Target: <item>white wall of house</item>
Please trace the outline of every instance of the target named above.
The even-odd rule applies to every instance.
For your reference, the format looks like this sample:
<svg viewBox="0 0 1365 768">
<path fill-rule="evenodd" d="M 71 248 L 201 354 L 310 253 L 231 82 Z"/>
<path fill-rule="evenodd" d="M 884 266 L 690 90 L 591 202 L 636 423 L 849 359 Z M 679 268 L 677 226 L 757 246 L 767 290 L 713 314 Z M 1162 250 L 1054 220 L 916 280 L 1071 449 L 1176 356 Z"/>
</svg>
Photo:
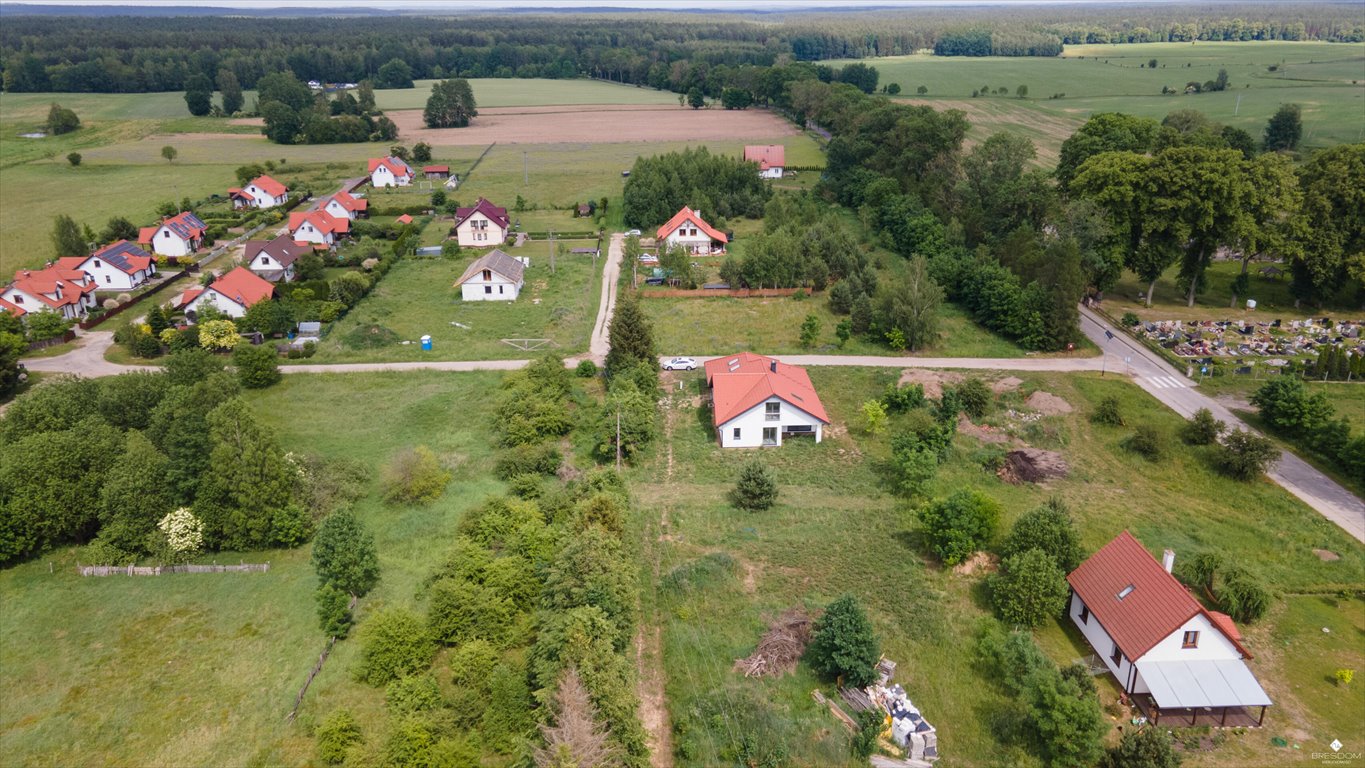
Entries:
<svg viewBox="0 0 1365 768">
<path fill-rule="evenodd" d="M 277 196 L 273 196 L 263 189 L 252 183 L 246 187 L 244 191 L 253 198 L 252 206 L 258 208 L 269 208 L 285 204 L 287 201 L 287 192 Z"/>
<path fill-rule="evenodd" d="M 88 309 L 96 305 L 93 294 L 84 296 L 78 304 L 69 304 L 56 308 L 51 307 L 36 296 L 12 286 L 0 293 L 0 297 L 24 309 L 32 315 L 47 310 L 56 311 L 66 319 L 71 320 L 79 320 L 86 317 Z"/>
<path fill-rule="evenodd" d="M 1085 622 L 1080 619 L 1084 605 L 1079 595 L 1073 592 L 1068 610 L 1068 614 L 1106 666 L 1115 677 L 1121 688 L 1126 687 L 1132 667 L 1132 660 L 1124 656 L 1120 656 L 1120 662 L 1116 664 L 1113 658 L 1115 643 L 1094 615 L 1090 614 Z"/>
<path fill-rule="evenodd" d="M 317 228 L 311 222 L 304 220 L 292 234 L 294 240 L 329 246 L 335 244 L 335 238 L 333 232 L 326 232 Z"/>
<path fill-rule="evenodd" d="M 780 446 L 783 440 L 783 430 L 793 427 L 806 428 L 814 435 L 817 443 L 821 441 L 823 423 L 817 418 L 779 398 L 774 397 L 751 408 L 727 421 L 718 428 L 721 447 L 728 448 L 761 447 L 765 446 L 764 429 L 774 429 L 773 437 L 776 441 L 766 444 Z M 776 404 L 776 418 L 770 418 L 768 404 Z"/>
<path fill-rule="evenodd" d="M 112 266 L 102 258 L 92 256 L 81 265 L 81 269 L 92 276 L 98 291 L 127 291 L 146 283 L 155 272 L 155 264 L 150 264 L 147 270 L 139 270 L 130 274 Z"/>
<path fill-rule="evenodd" d="M 457 226 L 457 243 L 463 247 L 483 247 L 500 246 L 505 242 L 507 235 L 507 229 L 498 222 L 492 220 L 482 213 L 475 213 Z"/>
<path fill-rule="evenodd" d="M 192 310 L 199 313 L 205 306 L 215 306 L 225 315 L 234 319 L 243 317 L 247 308 L 211 288 L 209 288 L 185 306 L 186 311 Z"/>
<path fill-rule="evenodd" d="M 1197 661 L 1241 659 L 1243 655 L 1205 615 L 1199 614 L 1190 619 L 1185 625 L 1157 644 L 1142 657 L 1142 661 Z M 1183 648 L 1184 633 L 1191 631 L 1198 632 L 1196 648 Z"/>
<path fill-rule="evenodd" d="M 195 244 L 181 237 L 166 227 L 161 227 L 153 236 L 151 245 L 156 254 L 175 257 L 190 255 L 194 250 Z"/>
<path fill-rule="evenodd" d="M 336 218 L 356 219 L 356 212 L 349 209 L 344 206 L 334 198 L 330 198 L 322 210 Z"/>
<path fill-rule="evenodd" d="M 276 259 L 265 252 L 259 252 L 247 266 L 249 270 L 269 280 L 276 281 L 290 282 L 294 280 L 294 272 L 292 264 L 283 267 Z M 276 278 L 271 275 L 283 269 L 283 277 Z"/>
<path fill-rule="evenodd" d="M 505 277 L 490 270 L 485 270 L 481 273 L 475 275 L 461 285 L 461 296 L 464 301 L 513 301 L 517 299 L 523 283 L 512 282 Z"/>
<path fill-rule="evenodd" d="M 371 183 L 375 187 L 408 186 L 411 181 L 411 177 L 406 175 L 402 176 L 396 176 L 386 165 L 380 165 L 375 168 L 371 175 Z"/>
<path fill-rule="evenodd" d="M 682 245 L 690 250 L 697 248 L 710 250 L 712 242 L 710 236 L 699 228 L 689 223 L 684 223 L 666 236 L 665 241 L 668 248 L 677 245 Z"/>
<path fill-rule="evenodd" d="M 760 170 L 759 174 L 761 178 L 772 179 L 780 179 L 783 175 L 783 167 L 779 166 L 774 166 L 764 170 Z"/>
</svg>

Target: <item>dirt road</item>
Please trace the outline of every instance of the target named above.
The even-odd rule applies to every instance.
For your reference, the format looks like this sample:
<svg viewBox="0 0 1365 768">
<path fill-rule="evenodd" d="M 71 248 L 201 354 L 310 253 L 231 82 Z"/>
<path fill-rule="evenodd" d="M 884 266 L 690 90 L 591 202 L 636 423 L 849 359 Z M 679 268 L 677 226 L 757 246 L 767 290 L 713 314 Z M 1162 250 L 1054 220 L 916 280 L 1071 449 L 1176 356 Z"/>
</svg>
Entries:
<svg viewBox="0 0 1365 768">
<path fill-rule="evenodd" d="M 600 364 L 609 350 L 609 328 L 616 301 L 617 286 L 623 254 L 624 234 L 616 233 L 611 236 L 607 255 L 603 269 L 602 282 L 598 313 L 590 341 L 589 355 Z"/>
</svg>

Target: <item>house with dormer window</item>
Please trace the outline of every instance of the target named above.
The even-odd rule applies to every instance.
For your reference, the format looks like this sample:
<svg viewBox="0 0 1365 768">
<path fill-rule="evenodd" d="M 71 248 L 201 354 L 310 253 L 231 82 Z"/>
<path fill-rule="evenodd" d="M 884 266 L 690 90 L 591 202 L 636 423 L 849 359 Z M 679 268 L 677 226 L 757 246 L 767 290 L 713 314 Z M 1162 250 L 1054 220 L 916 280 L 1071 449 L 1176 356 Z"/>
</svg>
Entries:
<svg viewBox="0 0 1365 768">
<path fill-rule="evenodd" d="M 789 436 L 810 436 L 820 443 L 824 426 L 829 424 L 830 420 L 805 370 L 762 355 L 746 352 L 707 361 L 704 366 L 712 397 L 713 421 L 720 447 L 778 447 Z"/>
</svg>

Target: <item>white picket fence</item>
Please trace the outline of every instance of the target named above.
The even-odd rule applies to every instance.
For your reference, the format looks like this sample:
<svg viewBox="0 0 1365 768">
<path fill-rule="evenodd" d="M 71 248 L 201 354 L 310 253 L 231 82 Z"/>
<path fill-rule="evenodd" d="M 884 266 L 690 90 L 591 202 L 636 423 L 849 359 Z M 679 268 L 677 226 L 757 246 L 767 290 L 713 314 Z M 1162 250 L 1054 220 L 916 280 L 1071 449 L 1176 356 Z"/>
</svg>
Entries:
<svg viewBox="0 0 1365 768">
<path fill-rule="evenodd" d="M 165 574 L 194 573 L 257 572 L 269 572 L 269 562 L 264 563 L 214 564 L 192 564 L 161 566 L 139 566 L 77 565 L 78 574 L 88 577 L 93 576 L 99 577 L 124 575 L 129 576 L 157 576 Z"/>
</svg>

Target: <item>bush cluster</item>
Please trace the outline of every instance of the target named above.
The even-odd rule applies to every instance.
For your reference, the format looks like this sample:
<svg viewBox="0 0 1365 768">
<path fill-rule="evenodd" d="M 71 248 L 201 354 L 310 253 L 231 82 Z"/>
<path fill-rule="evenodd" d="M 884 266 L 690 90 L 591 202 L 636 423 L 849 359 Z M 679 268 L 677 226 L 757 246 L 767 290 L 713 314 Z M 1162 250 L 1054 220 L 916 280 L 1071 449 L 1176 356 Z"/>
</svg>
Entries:
<svg viewBox="0 0 1365 768">
<path fill-rule="evenodd" d="M 1283 375 L 1267 382 L 1256 391 L 1250 401 L 1260 409 L 1261 415 L 1271 430 L 1332 461 L 1357 483 L 1365 485 L 1365 434 L 1353 433 L 1348 419 L 1336 417 L 1335 410 L 1324 392 L 1309 394 L 1302 380 Z M 1239 439 L 1243 454 L 1255 452 L 1245 439 Z M 1235 473 L 1236 462 L 1224 462 Z M 1226 456 L 1231 459 L 1240 457 Z"/>
</svg>

